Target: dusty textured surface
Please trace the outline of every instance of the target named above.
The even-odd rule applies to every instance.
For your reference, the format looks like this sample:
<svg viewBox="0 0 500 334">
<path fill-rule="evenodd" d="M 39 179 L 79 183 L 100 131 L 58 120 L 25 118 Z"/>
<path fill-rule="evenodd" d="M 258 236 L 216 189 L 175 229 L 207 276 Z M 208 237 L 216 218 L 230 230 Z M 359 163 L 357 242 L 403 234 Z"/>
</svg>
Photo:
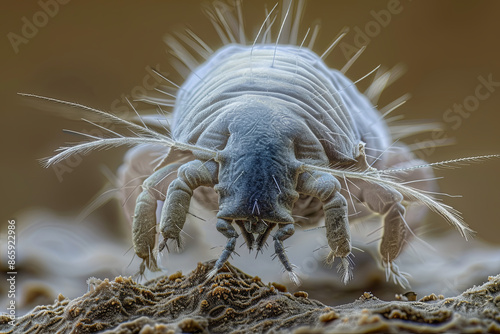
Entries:
<svg viewBox="0 0 500 334">
<path fill-rule="evenodd" d="M 193 272 L 184 277 L 181 273 L 160 277 L 141 286 L 129 278 L 116 277 L 114 281 L 89 279 L 89 291 L 81 297 L 71 300 L 60 295 L 53 305 L 36 307 L 32 312 L 18 319 L 13 329 L 9 326 L 5 317 L 0 318 L 0 332 L 5 333 L 153 333 L 202 333 L 293 332 L 297 333 L 394 332 L 425 332 L 429 333 L 476 332 L 500 332 L 500 275 L 489 277 L 487 282 L 480 286 L 471 288 L 456 297 L 449 298 L 433 295 L 427 296 L 417 301 L 404 301 L 400 299 L 412 299 L 410 294 L 395 301 L 383 301 L 367 292 L 352 303 L 334 307 L 330 307 L 309 298 L 305 292 L 288 293 L 283 286 L 276 284 L 265 284 L 257 277 L 252 277 L 231 266 L 209 281 L 205 280 L 206 275 L 213 266 L 213 262 L 198 265 Z"/>
<path fill-rule="evenodd" d="M 130 250 L 130 235 L 122 239 L 106 232 L 106 221 L 90 218 L 83 222 L 45 211 L 39 210 L 19 217 L 19 221 L 26 224 L 19 227 L 18 247 L 20 251 L 16 260 L 18 274 L 16 282 L 16 315 L 19 317 L 31 311 L 34 307 L 52 303 L 60 293 L 72 300 L 87 292 L 85 281 L 88 277 L 109 278 L 134 275 L 138 270 L 140 261 Z M 328 305 L 338 305 L 352 302 L 364 291 L 370 291 L 380 299 L 389 300 L 406 291 L 391 282 L 386 282 L 384 271 L 377 266 L 378 248 L 376 243 L 370 243 L 370 239 L 379 237 L 369 232 L 378 228 L 377 222 L 366 222 L 353 228 L 353 244 L 365 252 L 356 251 L 354 277 L 346 286 L 342 283 L 334 267 L 325 266 L 323 261 L 327 253 L 325 233 L 320 229 L 306 231 L 298 229 L 295 238 L 286 243 L 288 255 L 295 265 L 302 282 L 300 289 L 307 291 L 310 297 Z M 500 273 L 500 249 L 477 238 L 467 242 L 455 231 L 449 229 L 448 233 L 435 236 L 426 236 L 425 240 L 433 249 L 420 242 L 415 241 L 401 254 L 400 269 L 411 274 L 411 288 L 419 297 L 433 293 L 452 298 L 471 286 L 481 284 L 488 276 Z M 184 273 L 190 273 L 198 263 L 218 258 L 222 247 L 227 240 L 217 231 L 210 217 L 199 210 L 193 210 L 194 214 L 207 218 L 207 222 L 187 222 L 185 231 L 193 238 L 186 237 L 184 247 L 180 253 L 162 253 L 158 260 L 163 272 L 149 273 L 138 283 L 143 283 L 162 275 L 170 275 L 180 270 Z M 237 245 L 240 256 L 235 256 L 230 263 L 246 272 L 260 277 L 265 282 L 278 282 L 287 286 L 294 293 L 297 289 L 282 271 L 279 262 L 272 259 L 274 248 L 270 247 L 257 257 L 240 249 L 241 242 Z M 0 311 L 5 311 L 9 302 L 6 284 L 0 284 Z M 0 252 L 1 263 L 0 268 L 4 272 L 8 272 L 6 252 Z"/>
</svg>

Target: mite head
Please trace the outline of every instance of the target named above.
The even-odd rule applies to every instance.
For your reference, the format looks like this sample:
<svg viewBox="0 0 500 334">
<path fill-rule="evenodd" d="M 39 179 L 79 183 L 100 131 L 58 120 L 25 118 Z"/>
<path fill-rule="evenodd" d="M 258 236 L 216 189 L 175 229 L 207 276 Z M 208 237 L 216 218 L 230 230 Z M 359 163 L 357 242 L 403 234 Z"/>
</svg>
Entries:
<svg viewBox="0 0 500 334">
<path fill-rule="evenodd" d="M 229 136 L 228 141 L 224 150 L 220 152 L 217 159 L 219 163 L 219 182 L 215 188 L 219 195 L 219 212 L 217 217 L 223 219 L 241 221 L 249 233 L 263 234 L 266 230 L 268 223 L 292 223 L 293 219 L 291 215 L 293 205 L 298 196 L 296 188 L 299 169 L 301 164 L 294 157 L 293 139 L 288 134 L 290 128 L 286 126 L 286 122 L 276 110 L 262 104 L 254 102 L 241 108 L 238 113 L 238 117 L 228 126 Z"/>
</svg>

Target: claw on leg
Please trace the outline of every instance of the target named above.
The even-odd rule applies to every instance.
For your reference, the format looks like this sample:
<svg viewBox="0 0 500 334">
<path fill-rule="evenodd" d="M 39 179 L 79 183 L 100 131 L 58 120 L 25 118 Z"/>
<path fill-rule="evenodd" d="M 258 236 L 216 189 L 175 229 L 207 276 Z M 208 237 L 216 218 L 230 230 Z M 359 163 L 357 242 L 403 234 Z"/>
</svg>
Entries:
<svg viewBox="0 0 500 334">
<path fill-rule="evenodd" d="M 158 249 L 159 254 L 161 252 L 166 248 L 169 253 L 171 251 L 169 250 L 167 242 L 169 240 L 164 238 L 159 244 Z M 172 239 L 175 240 L 177 248 L 177 251 L 180 251 L 182 248 L 182 242 L 179 235 L 179 238 Z"/>
<path fill-rule="evenodd" d="M 300 286 L 302 283 L 299 276 L 294 272 L 292 271 L 288 271 L 289 278 L 296 286 Z"/>
<path fill-rule="evenodd" d="M 353 272 L 352 272 L 354 265 L 353 261 L 351 257 L 352 253 L 349 254 L 345 256 L 339 256 L 340 260 L 340 262 L 337 266 L 337 271 L 340 275 L 343 283 L 346 284 L 353 278 Z M 328 265 L 333 265 L 336 255 L 335 257 L 336 252 L 332 250 L 327 256 L 324 262 Z"/>
<path fill-rule="evenodd" d="M 385 270 L 386 278 L 387 282 L 388 281 L 392 280 L 396 285 L 400 285 L 403 289 L 407 289 L 410 288 L 410 284 L 407 278 L 411 278 L 411 275 L 405 272 L 400 271 L 398 266 L 393 262 L 389 262 L 383 261 L 382 264 Z"/>
</svg>

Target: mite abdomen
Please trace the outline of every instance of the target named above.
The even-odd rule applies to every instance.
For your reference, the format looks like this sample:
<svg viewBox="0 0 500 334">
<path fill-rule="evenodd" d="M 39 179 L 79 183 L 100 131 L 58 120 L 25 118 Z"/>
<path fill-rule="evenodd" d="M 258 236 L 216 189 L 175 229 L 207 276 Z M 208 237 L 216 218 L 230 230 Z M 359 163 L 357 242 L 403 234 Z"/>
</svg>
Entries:
<svg viewBox="0 0 500 334">
<path fill-rule="evenodd" d="M 231 103 L 237 103 L 243 95 L 267 98 L 267 102 L 282 105 L 296 122 L 305 123 L 323 149 L 330 162 L 354 160 L 359 156 L 359 143 L 364 142 L 369 149 L 384 150 L 390 144 L 391 140 L 385 124 L 379 121 L 381 116 L 364 95 L 360 93 L 352 82 L 339 72 L 326 67 L 320 57 L 308 49 L 294 46 L 266 45 L 246 46 L 231 44 L 216 52 L 188 78 L 181 88 L 174 111 L 173 137 L 177 140 L 202 145 L 198 138 L 214 123 L 230 122 L 238 107 L 231 108 Z M 207 147 L 220 150 L 224 147 Z"/>
</svg>

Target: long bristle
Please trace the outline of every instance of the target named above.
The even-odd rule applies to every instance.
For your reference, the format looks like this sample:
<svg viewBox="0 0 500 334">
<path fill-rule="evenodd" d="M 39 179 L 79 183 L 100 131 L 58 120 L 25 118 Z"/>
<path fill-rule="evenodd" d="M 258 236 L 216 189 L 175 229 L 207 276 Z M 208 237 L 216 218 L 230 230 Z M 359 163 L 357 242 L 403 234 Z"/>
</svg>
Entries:
<svg viewBox="0 0 500 334">
<path fill-rule="evenodd" d="M 41 160 L 44 168 L 61 161 L 75 154 L 86 154 L 92 150 L 123 146 L 134 146 L 142 144 L 153 144 L 196 152 L 202 152 L 212 157 L 216 155 L 216 151 L 201 147 L 184 143 L 177 142 L 165 135 L 150 129 L 143 123 L 142 126 L 114 115 L 94 108 L 79 104 L 52 98 L 40 96 L 32 94 L 17 93 L 22 96 L 44 100 L 64 104 L 72 107 L 76 107 L 89 112 L 96 113 L 105 118 L 110 120 L 115 123 L 127 126 L 128 130 L 135 135 L 135 137 L 125 136 L 110 130 L 109 131 L 117 137 L 106 138 L 98 137 L 74 131 L 68 130 L 66 131 L 86 137 L 90 141 L 79 143 L 69 147 L 62 147 L 58 149 L 59 153 L 52 157 Z"/>
<path fill-rule="evenodd" d="M 383 174 L 384 171 L 371 170 L 366 172 L 358 172 L 327 168 L 310 165 L 305 165 L 306 170 L 316 170 L 328 173 L 340 178 L 344 178 L 344 177 L 364 180 L 364 181 L 391 188 L 398 191 L 407 198 L 424 204 L 433 211 L 439 214 L 459 230 L 459 231 L 466 240 L 470 239 L 475 233 L 462 219 L 458 211 L 447 205 L 439 203 L 437 200 L 427 195 L 422 191 L 397 182 Z"/>
</svg>

